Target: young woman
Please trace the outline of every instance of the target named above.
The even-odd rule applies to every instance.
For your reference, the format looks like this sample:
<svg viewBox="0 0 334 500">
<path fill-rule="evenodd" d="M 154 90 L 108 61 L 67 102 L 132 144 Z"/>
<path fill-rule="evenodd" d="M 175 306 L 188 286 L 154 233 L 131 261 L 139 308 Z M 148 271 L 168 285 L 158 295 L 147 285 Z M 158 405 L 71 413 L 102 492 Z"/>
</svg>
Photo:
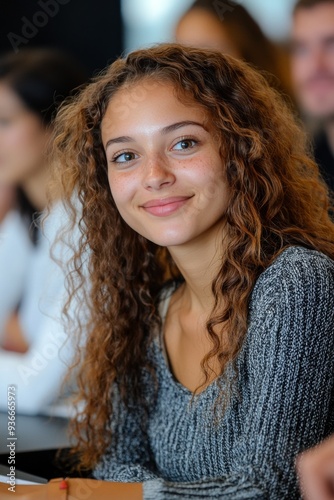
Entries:
<svg viewBox="0 0 334 500">
<path fill-rule="evenodd" d="M 21 413 L 44 413 L 57 398 L 66 366 L 59 358 L 58 352 L 66 336 L 59 321 L 62 307 L 62 298 L 65 294 L 64 277 L 50 255 L 50 246 L 64 217 L 60 204 L 55 202 L 43 233 L 36 221 L 46 206 L 47 186 L 50 175 L 47 153 L 54 115 L 60 102 L 71 94 L 74 89 L 85 81 L 85 76 L 79 65 L 68 56 L 54 49 L 21 49 L 17 54 L 11 53 L 0 57 L 0 186 L 12 195 L 11 205 L 0 203 L 5 210 L 0 229 L 0 408 L 7 411 L 7 386 L 17 386 L 17 410 Z"/>
<path fill-rule="evenodd" d="M 80 364 L 78 399 L 83 405 L 79 417 L 74 423 L 81 466 L 93 468 L 96 477 L 112 481 L 143 483 L 143 498 L 232 498 L 292 499 L 299 496 L 294 466 L 295 455 L 334 431 L 333 375 L 334 374 L 334 226 L 328 215 L 328 201 L 324 183 L 318 178 L 317 166 L 306 153 L 304 135 L 275 91 L 271 90 L 264 79 L 243 63 L 215 51 L 186 48 L 172 43 L 132 53 L 117 61 L 60 112 L 56 122 L 55 159 L 69 208 L 73 207 L 73 224 L 80 223 L 81 243 L 71 264 L 69 283 L 72 291 L 68 306 L 80 291 L 85 292 L 91 325 L 82 337 L 74 316 L 68 317 L 79 336 L 78 361 Z M 76 193 L 82 205 L 82 218 L 76 222 L 73 193 Z M 141 495 L 141 485 L 127 485 L 128 496 Z M 82 270 L 87 267 L 92 289 L 86 290 Z"/>
</svg>

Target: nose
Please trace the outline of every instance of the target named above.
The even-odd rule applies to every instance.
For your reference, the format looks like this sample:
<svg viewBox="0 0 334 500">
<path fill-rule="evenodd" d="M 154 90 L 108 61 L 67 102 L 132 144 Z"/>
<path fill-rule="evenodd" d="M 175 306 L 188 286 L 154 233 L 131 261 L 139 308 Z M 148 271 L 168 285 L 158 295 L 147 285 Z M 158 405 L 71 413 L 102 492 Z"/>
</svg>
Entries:
<svg viewBox="0 0 334 500">
<path fill-rule="evenodd" d="M 170 185 L 172 185 L 175 181 L 175 176 L 172 171 L 169 165 L 167 160 L 161 157 L 154 156 L 154 158 L 148 159 L 144 171 L 143 184 L 146 189 L 151 190 L 159 190 Z"/>
</svg>

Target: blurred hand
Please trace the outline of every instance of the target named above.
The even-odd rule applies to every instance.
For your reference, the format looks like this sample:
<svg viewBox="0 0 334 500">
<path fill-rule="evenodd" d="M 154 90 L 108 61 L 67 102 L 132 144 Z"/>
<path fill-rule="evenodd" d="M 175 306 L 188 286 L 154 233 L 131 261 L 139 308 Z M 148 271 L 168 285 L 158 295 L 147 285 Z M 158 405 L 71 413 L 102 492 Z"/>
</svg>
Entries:
<svg viewBox="0 0 334 500">
<path fill-rule="evenodd" d="M 308 500 L 334 500 L 334 435 L 329 438 L 317 446 L 300 454 L 297 460 L 297 470 L 303 499 Z"/>
</svg>

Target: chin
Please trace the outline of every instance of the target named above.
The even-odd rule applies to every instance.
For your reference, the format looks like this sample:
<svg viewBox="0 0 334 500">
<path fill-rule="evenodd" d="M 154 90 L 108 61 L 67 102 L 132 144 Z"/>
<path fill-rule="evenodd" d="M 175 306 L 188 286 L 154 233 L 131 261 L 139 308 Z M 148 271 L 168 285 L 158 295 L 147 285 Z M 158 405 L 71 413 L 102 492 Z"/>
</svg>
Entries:
<svg viewBox="0 0 334 500">
<path fill-rule="evenodd" d="M 159 246 L 164 247 L 169 247 L 178 246 L 187 243 L 187 241 L 183 239 L 179 238 L 175 238 L 151 237 L 146 237 L 148 240 L 154 243 Z"/>
<path fill-rule="evenodd" d="M 164 247 L 168 247 L 177 246 L 185 244 L 189 242 L 191 238 L 186 236 L 183 230 L 183 234 L 143 234 L 141 233 L 145 238 L 159 246 Z"/>
</svg>

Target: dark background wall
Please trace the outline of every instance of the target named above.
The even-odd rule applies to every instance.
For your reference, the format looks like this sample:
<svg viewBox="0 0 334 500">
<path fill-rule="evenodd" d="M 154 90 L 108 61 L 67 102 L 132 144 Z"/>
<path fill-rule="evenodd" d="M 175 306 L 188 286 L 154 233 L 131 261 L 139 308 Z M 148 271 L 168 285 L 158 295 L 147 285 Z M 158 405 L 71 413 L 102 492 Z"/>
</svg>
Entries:
<svg viewBox="0 0 334 500">
<path fill-rule="evenodd" d="M 101 69 L 123 52 L 123 29 L 120 10 L 120 0 L 1 0 L 0 9 L 0 53 L 13 50 L 17 51 L 24 47 L 44 46 L 55 47 L 65 50 L 77 58 L 86 68 L 90 75 Z"/>
</svg>

